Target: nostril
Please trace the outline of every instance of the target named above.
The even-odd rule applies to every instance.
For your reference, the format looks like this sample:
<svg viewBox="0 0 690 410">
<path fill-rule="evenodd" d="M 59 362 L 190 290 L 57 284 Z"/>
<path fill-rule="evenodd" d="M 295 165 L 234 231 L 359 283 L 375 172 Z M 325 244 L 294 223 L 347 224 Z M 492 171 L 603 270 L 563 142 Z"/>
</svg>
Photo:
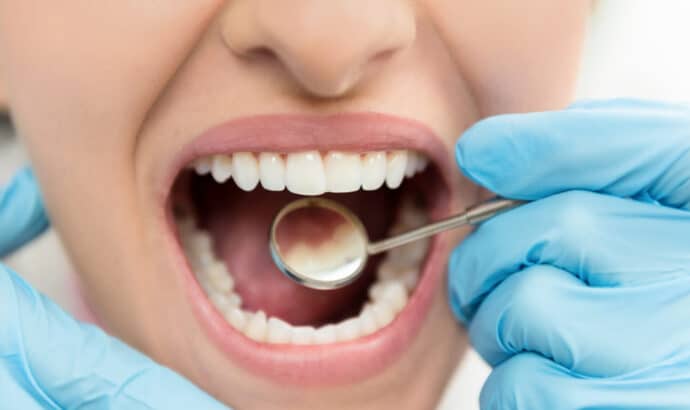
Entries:
<svg viewBox="0 0 690 410">
<path fill-rule="evenodd" d="M 265 61 L 278 60 L 279 58 L 276 52 L 269 47 L 265 46 L 256 46 L 234 51 L 234 53 L 238 56 L 248 60 L 261 60 Z"/>
</svg>

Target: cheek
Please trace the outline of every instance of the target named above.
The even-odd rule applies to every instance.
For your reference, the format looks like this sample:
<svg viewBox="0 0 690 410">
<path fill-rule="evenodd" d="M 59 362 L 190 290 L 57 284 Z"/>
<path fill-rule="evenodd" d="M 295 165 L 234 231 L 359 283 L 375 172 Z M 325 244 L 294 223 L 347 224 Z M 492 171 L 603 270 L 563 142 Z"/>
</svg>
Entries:
<svg viewBox="0 0 690 410">
<path fill-rule="evenodd" d="M 61 161 L 50 171 L 67 172 L 77 160 L 93 171 L 98 164 L 116 165 L 132 152 L 137 130 L 152 103 L 187 51 L 193 44 L 218 1 L 203 0 L 192 2 L 172 1 L 164 6 L 143 5 L 139 1 L 121 0 L 107 7 L 87 0 L 76 0 L 65 3 L 42 2 L 41 6 L 20 0 L 5 0 L 0 2 L 0 58 L 4 63 L 4 72 L 17 126 L 28 141 L 31 153 L 36 163 L 56 163 L 53 143 L 60 144 Z M 165 35 L 175 32 L 174 39 Z"/>
<path fill-rule="evenodd" d="M 534 111 L 561 108 L 571 100 L 578 71 L 581 50 L 591 3 L 586 1 L 566 2 L 554 2 L 546 0 L 534 0 L 527 2 L 509 2 L 494 0 L 481 2 L 446 0 L 430 0 L 441 31 L 454 54 L 459 67 L 469 83 L 479 106 L 482 117 L 507 112 Z"/>
</svg>

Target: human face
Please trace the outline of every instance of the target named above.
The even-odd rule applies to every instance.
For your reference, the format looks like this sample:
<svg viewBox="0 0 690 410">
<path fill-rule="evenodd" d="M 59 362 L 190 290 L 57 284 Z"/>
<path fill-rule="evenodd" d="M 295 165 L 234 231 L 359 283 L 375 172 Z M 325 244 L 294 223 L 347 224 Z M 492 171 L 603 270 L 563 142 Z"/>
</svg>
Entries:
<svg viewBox="0 0 690 410">
<path fill-rule="evenodd" d="M 306 291 L 282 277 L 270 263 L 265 237 L 270 216 L 287 200 L 328 190 L 355 191 L 347 177 L 359 175 L 374 191 L 329 195 L 355 207 L 374 236 L 385 236 L 406 196 L 422 196 L 421 215 L 436 218 L 476 202 L 480 191 L 458 173 L 453 164 L 453 143 L 470 124 L 487 115 L 559 108 L 570 102 L 590 2 L 519 1 L 397 0 L 280 1 L 276 0 L 60 1 L 0 0 L 0 64 L 15 123 L 30 152 L 53 222 L 81 277 L 88 302 L 107 329 L 162 363 L 177 370 L 222 401 L 239 409 L 342 408 L 430 408 L 436 403 L 467 342 L 447 306 L 444 267 L 449 250 L 466 232 L 442 235 L 432 241 L 423 260 L 405 261 L 420 248 L 390 256 L 355 285 L 338 292 Z M 362 319 L 337 328 L 335 342 L 327 329 L 318 333 L 320 344 L 300 345 L 304 338 L 315 340 L 309 328 L 265 327 L 257 310 L 295 325 L 323 326 L 358 315 L 378 274 L 388 278 L 388 297 L 378 297 Z M 210 155 L 249 152 L 232 156 L 234 177 L 223 184 L 186 168 Z M 431 165 L 397 189 L 379 188 L 383 174 L 396 187 L 404 154 L 398 150 L 414 151 L 429 159 Z M 256 188 L 256 158 L 269 152 L 262 167 L 261 183 L 276 190 L 286 181 L 293 194 Z M 235 310 L 226 271 L 232 272 L 234 291 L 242 298 L 241 310 Z M 202 229 L 211 233 L 212 253 L 205 253 Z M 324 161 L 335 165 L 327 172 L 319 170 Z M 193 243 L 185 254 L 182 242 Z M 284 162 L 288 169 L 270 168 Z M 222 166 L 214 172 L 222 180 Z"/>
</svg>

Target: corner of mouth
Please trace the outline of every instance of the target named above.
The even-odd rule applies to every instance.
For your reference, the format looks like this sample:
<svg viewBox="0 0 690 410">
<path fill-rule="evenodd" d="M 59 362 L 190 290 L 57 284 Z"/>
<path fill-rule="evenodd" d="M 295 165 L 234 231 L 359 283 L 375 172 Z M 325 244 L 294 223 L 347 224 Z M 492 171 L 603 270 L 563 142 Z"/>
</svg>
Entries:
<svg viewBox="0 0 690 410">
<path fill-rule="evenodd" d="M 330 335 L 316 344 L 313 333 L 330 324 L 318 323 L 321 327 L 301 323 L 292 329 L 292 336 L 270 343 L 251 332 L 268 332 L 266 322 L 271 320 L 265 312 L 257 310 L 257 306 L 244 306 L 242 301 L 229 302 L 215 295 L 211 276 L 199 274 L 200 266 L 190 254 L 190 249 L 198 249 L 197 242 L 202 243 L 216 267 L 226 262 L 225 271 L 229 271 L 232 257 L 223 258 L 223 232 L 213 224 L 225 227 L 227 218 L 221 216 L 207 218 L 206 214 L 222 213 L 215 204 L 194 212 L 201 222 L 188 223 L 192 228 L 184 238 L 177 213 L 174 193 L 181 175 L 188 171 L 191 179 L 207 178 L 196 183 L 192 191 L 218 191 L 222 199 L 199 201 L 205 203 L 251 201 L 252 192 L 270 184 L 261 180 L 251 188 L 242 185 L 240 175 L 235 177 L 240 188 L 216 187 L 213 183 L 232 184 L 232 177 L 217 179 L 222 172 L 213 173 L 211 169 L 193 169 L 201 159 L 227 156 L 232 163 L 237 153 L 248 154 L 258 162 L 263 153 L 281 156 L 284 162 L 289 160 L 288 156 L 311 152 L 325 157 L 335 152 L 363 158 L 371 153 L 382 153 L 389 162 L 395 153 L 406 152 L 406 158 L 417 158 L 419 170 L 410 172 L 410 182 L 427 198 L 423 216 L 432 219 L 443 217 L 449 212 L 453 177 L 452 159 L 441 141 L 428 127 L 415 121 L 374 113 L 349 113 L 329 116 L 284 115 L 262 116 L 234 120 L 212 128 L 185 146 L 171 163 L 171 171 L 164 183 L 163 211 L 166 216 L 172 253 L 188 283 L 188 294 L 193 310 L 212 341 L 234 362 L 259 376 L 280 382 L 307 385 L 331 385 L 358 381 L 382 371 L 399 357 L 419 333 L 442 277 L 444 240 L 442 236 L 431 239 L 418 262 L 416 283 L 408 291 L 404 305 L 390 318 L 375 317 L 380 326 L 366 334 L 362 331 L 355 337 L 333 340 Z M 230 286 L 227 279 L 217 278 L 223 291 L 241 290 L 248 299 L 262 300 L 255 295 L 258 285 L 245 278 L 234 277 Z M 248 308 L 250 312 L 240 325 L 218 306 L 233 303 L 233 309 Z M 282 193 L 263 192 L 261 202 L 282 201 Z M 394 191 L 383 182 L 380 188 L 366 190 L 372 192 L 381 190 Z M 422 171 L 422 157 L 429 159 L 429 169 Z M 262 320 L 261 324 L 251 324 L 259 330 L 246 331 L 250 323 Z M 363 315 L 365 307 L 354 311 L 356 319 Z M 285 318 L 274 317 L 275 322 L 284 327 Z M 371 283 L 378 285 L 380 267 Z M 379 195 L 397 198 L 394 194 L 386 192 Z M 297 330 L 310 336 L 295 336 Z M 396 224 L 398 220 L 389 222 L 389 228 Z M 303 337 L 312 338 L 310 342 L 304 342 Z M 259 230 L 269 232 L 258 225 Z M 256 319 L 260 312 L 264 317 Z"/>
</svg>

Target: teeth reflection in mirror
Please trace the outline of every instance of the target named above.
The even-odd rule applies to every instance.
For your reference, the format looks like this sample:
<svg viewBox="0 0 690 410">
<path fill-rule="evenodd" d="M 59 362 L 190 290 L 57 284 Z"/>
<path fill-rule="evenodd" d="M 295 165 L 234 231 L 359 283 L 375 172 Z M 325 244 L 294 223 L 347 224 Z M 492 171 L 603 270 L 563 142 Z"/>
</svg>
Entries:
<svg viewBox="0 0 690 410">
<path fill-rule="evenodd" d="M 309 326 L 295 326 L 275 317 L 268 317 L 264 311 L 250 312 L 242 309 L 242 299 L 235 289 L 235 282 L 225 263 L 214 254 L 212 239 L 209 233 L 198 228 L 192 216 L 176 220 L 181 243 L 199 284 L 207 295 L 211 303 L 222 315 L 230 325 L 251 339 L 261 343 L 305 345 L 345 342 L 375 333 L 390 324 L 405 307 L 418 280 L 420 269 L 428 247 L 428 239 L 406 245 L 398 252 L 391 251 L 385 254 L 377 269 L 375 282 L 369 288 L 370 298 L 357 317 L 348 318 L 338 323 L 327 324 L 316 329 Z M 422 224 L 427 221 L 423 211 L 414 207 L 410 198 L 402 197 L 400 207 L 400 212 L 391 231 L 399 230 L 411 222 Z"/>
</svg>

